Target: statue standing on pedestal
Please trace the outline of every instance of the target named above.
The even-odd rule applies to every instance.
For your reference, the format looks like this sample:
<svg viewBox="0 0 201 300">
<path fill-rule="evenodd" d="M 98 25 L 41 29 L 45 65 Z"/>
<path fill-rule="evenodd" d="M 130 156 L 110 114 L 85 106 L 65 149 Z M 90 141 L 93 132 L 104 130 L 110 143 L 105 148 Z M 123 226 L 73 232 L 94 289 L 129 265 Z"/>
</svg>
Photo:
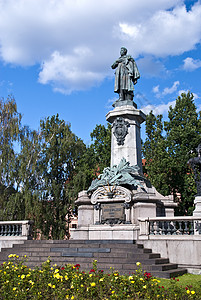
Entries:
<svg viewBox="0 0 201 300">
<path fill-rule="evenodd" d="M 122 47 L 120 51 L 120 55 L 122 55 L 111 65 L 112 69 L 116 69 L 115 74 L 115 83 L 114 92 L 118 93 L 119 94 L 119 98 L 115 104 L 114 106 L 117 106 L 122 105 L 118 102 L 123 101 L 124 101 L 124 105 L 129 104 L 132 102 L 134 95 L 133 90 L 134 92 L 134 86 L 137 82 L 137 80 L 141 77 L 134 59 L 129 55 L 127 55 L 127 49 L 123 47 Z"/>
</svg>

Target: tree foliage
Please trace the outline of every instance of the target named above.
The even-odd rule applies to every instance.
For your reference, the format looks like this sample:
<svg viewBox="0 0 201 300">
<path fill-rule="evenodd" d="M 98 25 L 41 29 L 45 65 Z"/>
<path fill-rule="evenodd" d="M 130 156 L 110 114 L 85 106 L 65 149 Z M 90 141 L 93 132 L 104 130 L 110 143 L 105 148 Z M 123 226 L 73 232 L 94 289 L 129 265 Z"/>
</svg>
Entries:
<svg viewBox="0 0 201 300">
<path fill-rule="evenodd" d="M 41 231 L 43 237 L 58 239 L 68 235 L 68 224 L 72 215 L 72 210 L 79 191 L 84 189 L 88 189 L 92 180 L 98 172 L 109 164 L 110 156 L 110 127 L 106 128 L 101 125 L 97 125 L 91 135 L 93 142 L 88 148 L 82 140 L 77 137 L 71 130 L 70 125 L 63 120 L 60 120 L 58 115 L 53 116 L 40 121 L 40 131 L 32 130 L 27 126 L 22 126 L 21 121 L 22 116 L 17 111 L 17 106 L 14 97 L 9 97 L 5 100 L 0 100 L 0 199 L 0 220 L 11 220 L 34 219 L 35 233 L 37 229 Z"/>
<path fill-rule="evenodd" d="M 193 95 L 189 93 L 184 93 L 178 97 L 174 108 L 171 106 L 168 113 L 168 121 L 162 121 L 162 115 L 154 116 L 152 112 L 147 116 L 146 125 L 146 132 L 147 136 L 143 148 L 143 153 L 146 160 L 146 167 L 148 176 L 152 183 L 158 191 L 165 195 L 172 194 L 179 205 L 177 211 L 178 214 L 192 214 L 193 202 L 196 191 L 193 175 L 191 169 L 187 164 L 190 157 L 192 157 L 191 150 L 195 150 L 195 149 L 201 141 L 201 118 L 196 111 L 196 107 L 193 100 Z"/>
<path fill-rule="evenodd" d="M 104 125 L 96 125 L 95 129 L 93 131 L 90 135 L 93 142 L 91 146 L 91 149 L 94 151 L 96 163 L 99 168 L 99 171 L 102 172 L 104 168 L 110 165 L 111 147 L 111 125 L 108 123 L 106 128 Z"/>
</svg>

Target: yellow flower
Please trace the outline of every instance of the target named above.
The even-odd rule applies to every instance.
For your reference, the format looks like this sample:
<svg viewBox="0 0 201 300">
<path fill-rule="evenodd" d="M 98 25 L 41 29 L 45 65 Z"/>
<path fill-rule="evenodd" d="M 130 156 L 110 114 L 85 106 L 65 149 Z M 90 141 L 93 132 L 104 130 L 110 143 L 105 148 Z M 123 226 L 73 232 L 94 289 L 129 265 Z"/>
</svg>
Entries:
<svg viewBox="0 0 201 300">
<path fill-rule="evenodd" d="M 21 275 L 21 279 L 24 279 L 26 277 L 23 273 L 23 275 Z"/>
<path fill-rule="evenodd" d="M 71 299 L 74 299 L 74 296 L 72 296 Z"/>
<path fill-rule="evenodd" d="M 143 278 L 140 278 L 141 281 L 144 281 Z"/>
<path fill-rule="evenodd" d="M 116 292 L 114 291 L 110 292 L 113 294 Z"/>
<path fill-rule="evenodd" d="M 131 281 L 132 284 L 136 282 L 135 281 Z"/>
<path fill-rule="evenodd" d="M 144 285 L 143 288 L 146 289 L 146 285 Z"/>
<path fill-rule="evenodd" d="M 190 294 L 190 290 L 185 291 L 188 293 L 186 294 Z"/>
<path fill-rule="evenodd" d="M 31 280 L 28 282 L 33 285 L 34 285 L 34 282 Z"/>
<path fill-rule="evenodd" d="M 139 266 L 142 264 L 140 262 L 136 262 L 136 265 Z"/>
<path fill-rule="evenodd" d="M 132 280 L 133 278 L 133 276 L 129 276 L 129 280 Z"/>
<path fill-rule="evenodd" d="M 96 285 L 95 281 L 94 283 L 93 281 L 91 284 L 92 287 L 95 287 Z"/>
<path fill-rule="evenodd" d="M 101 282 L 105 279 L 103 278 L 102 278 L 98 281 Z"/>
<path fill-rule="evenodd" d="M 195 291 L 191 291 L 191 294 L 195 294 Z"/>
<path fill-rule="evenodd" d="M 94 275 L 90 274 L 89 273 L 89 277 L 92 277 Z"/>
<path fill-rule="evenodd" d="M 14 291 L 18 288 L 14 287 L 13 290 Z"/>
<path fill-rule="evenodd" d="M 59 269 L 55 269 L 55 271 L 53 272 L 58 273 L 59 271 Z"/>
</svg>

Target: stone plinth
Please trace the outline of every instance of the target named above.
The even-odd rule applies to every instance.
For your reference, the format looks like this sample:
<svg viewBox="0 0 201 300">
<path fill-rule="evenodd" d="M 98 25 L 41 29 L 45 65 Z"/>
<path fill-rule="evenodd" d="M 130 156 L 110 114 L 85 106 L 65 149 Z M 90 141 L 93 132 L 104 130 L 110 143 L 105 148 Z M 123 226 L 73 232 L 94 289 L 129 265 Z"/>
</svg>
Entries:
<svg viewBox="0 0 201 300">
<path fill-rule="evenodd" d="M 140 169 L 139 171 L 142 175 L 142 168 L 141 147 L 140 124 L 144 122 L 146 117 L 144 113 L 140 110 L 136 109 L 135 107 L 130 105 L 123 106 L 117 107 L 114 110 L 109 112 L 106 116 L 107 121 L 111 123 L 112 125 L 111 151 L 111 166 L 118 165 L 123 157 L 132 165 L 138 165 Z"/>
<path fill-rule="evenodd" d="M 139 226 L 133 225 L 119 224 L 121 225 L 108 226 L 110 225 L 93 225 L 84 227 L 84 226 L 79 228 L 79 230 L 75 229 L 72 229 L 72 234 L 71 239 L 80 240 L 78 239 L 97 240 L 136 240 L 138 236 L 139 230 Z"/>
<path fill-rule="evenodd" d="M 195 208 L 195 210 L 193 212 L 193 216 L 197 217 L 201 217 L 201 196 L 196 196 L 194 200 Z"/>
<path fill-rule="evenodd" d="M 86 192 L 85 190 L 78 193 L 78 198 L 75 202 L 75 203 L 78 207 L 78 227 L 85 226 L 92 224 L 94 224 L 94 208 L 87 194 L 87 190 Z"/>
</svg>

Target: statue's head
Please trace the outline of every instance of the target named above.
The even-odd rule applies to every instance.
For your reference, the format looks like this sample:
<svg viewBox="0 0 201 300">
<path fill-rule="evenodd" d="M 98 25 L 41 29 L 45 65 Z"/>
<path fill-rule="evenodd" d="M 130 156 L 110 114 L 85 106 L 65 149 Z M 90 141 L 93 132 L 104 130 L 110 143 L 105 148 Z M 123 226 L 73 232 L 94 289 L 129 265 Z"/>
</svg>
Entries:
<svg viewBox="0 0 201 300">
<path fill-rule="evenodd" d="M 126 55 L 127 53 L 127 49 L 125 47 L 121 47 L 120 54 L 122 55 Z"/>
</svg>

